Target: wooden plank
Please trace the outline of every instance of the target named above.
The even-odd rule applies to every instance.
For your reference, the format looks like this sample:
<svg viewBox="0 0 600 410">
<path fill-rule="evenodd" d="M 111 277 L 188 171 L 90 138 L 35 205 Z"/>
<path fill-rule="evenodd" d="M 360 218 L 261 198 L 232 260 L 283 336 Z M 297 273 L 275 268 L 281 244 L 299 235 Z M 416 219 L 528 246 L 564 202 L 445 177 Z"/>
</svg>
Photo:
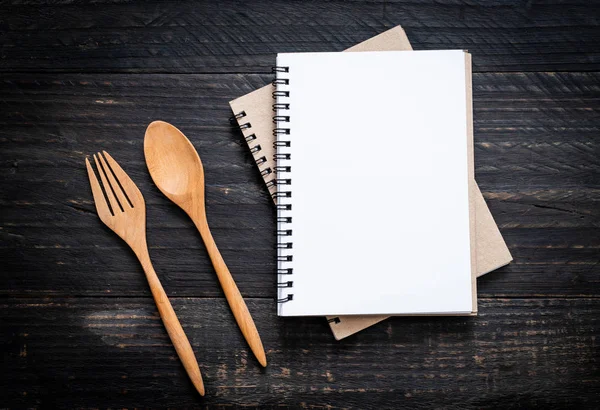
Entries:
<svg viewBox="0 0 600 410">
<path fill-rule="evenodd" d="M 157 190 L 150 180 L 144 161 L 142 143 L 145 126 L 153 119 L 162 118 L 181 126 L 197 147 L 205 164 L 208 216 L 216 240 L 244 295 L 273 298 L 275 287 L 273 206 L 239 131 L 226 122 L 230 114 L 227 101 L 266 83 L 270 75 L 52 75 L 6 74 L 0 82 L 0 202 L 0 253 L 4 270 L 0 278 L 0 295 L 113 295 L 117 296 L 148 295 L 139 265 L 124 244 L 101 224 L 95 213 L 82 160 L 84 155 L 105 148 L 117 158 L 142 191 L 148 205 L 149 244 L 156 268 L 170 295 L 217 297 L 221 295 L 203 245 L 189 219 Z M 484 296 L 528 296 L 537 295 L 598 296 L 598 271 L 600 178 L 597 134 L 600 129 L 600 73 L 488 73 L 475 75 L 476 169 L 477 180 L 516 260 L 510 266 L 480 280 L 479 293 Z"/>
<path fill-rule="evenodd" d="M 149 294 L 145 279 L 139 266 L 127 249 L 109 249 L 116 255 L 101 257 L 100 251 L 87 249 L 69 250 L 0 250 L 5 273 L 0 280 L 0 296 L 98 296 L 103 295 L 136 296 Z M 519 262 L 508 266 L 479 279 L 478 294 L 482 297 L 509 297 L 553 296 L 588 297 L 598 295 L 597 249 L 567 249 L 539 251 L 544 248 L 524 249 L 513 249 L 513 256 L 521 258 Z M 151 250 L 155 268 L 168 294 L 172 296 L 216 297 L 223 296 L 214 272 L 204 250 L 186 250 Z M 224 253 L 224 257 L 244 296 L 274 298 L 276 294 L 275 269 L 271 253 L 264 252 L 251 254 L 229 251 Z"/>
<path fill-rule="evenodd" d="M 4 74 L 0 83 L 0 94 L 5 105 L 0 118 L 0 123 L 8 123 L 25 131 L 35 124 L 55 127 L 59 124 L 74 132 L 83 126 L 92 132 L 87 138 L 112 136 L 117 141 L 131 133 L 139 133 L 138 127 L 147 126 L 147 119 L 161 116 L 184 126 L 193 126 L 196 131 L 210 126 L 215 130 L 229 130 L 228 123 L 224 122 L 230 115 L 228 101 L 268 83 L 273 77 L 266 75 L 239 74 L 223 75 L 173 75 L 35 74 Z M 599 109 L 600 74 L 592 72 L 579 73 L 482 73 L 473 75 L 475 122 L 477 137 L 485 136 L 487 141 L 533 142 L 550 137 L 560 141 L 566 138 L 593 136 L 597 126 L 594 113 Z M 27 134 L 10 136 L 28 141 Z M 48 138 L 56 137 L 50 128 Z"/>
<path fill-rule="evenodd" d="M 213 75 L 145 76 L 105 75 L 34 76 L 6 75 L 0 85 L 2 100 L 6 108 L 0 115 L 0 124 L 4 125 L 0 135 L 3 151 L 0 167 L 55 166 L 80 166 L 81 156 L 99 144 L 105 149 L 131 153 L 128 162 L 136 161 L 136 167 L 143 163 L 142 136 L 147 122 L 158 117 L 169 120 L 185 129 L 201 152 L 205 149 L 219 154 L 204 159 L 208 167 L 251 166 L 251 159 L 240 136 L 226 123 L 230 114 L 227 101 L 266 83 L 268 76 Z M 593 138 L 599 127 L 597 119 L 600 108 L 600 75 L 596 73 L 518 73 L 514 74 L 480 74 L 474 76 L 475 122 L 478 175 L 495 173 L 495 179 L 510 175 L 513 181 L 527 178 L 534 184 L 540 180 L 537 174 L 528 178 L 528 171 L 577 180 L 591 176 L 599 163 L 593 159 L 597 141 Z M 51 158 L 42 158 L 47 151 L 40 143 L 48 143 L 57 148 Z M 247 174 L 219 172 L 216 177 L 228 178 Z M 574 160 L 569 162 L 555 160 L 562 153 Z M 521 160 L 526 155 L 536 160 L 523 165 Z M 75 141 L 80 148 L 90 148 L 83 150 L 70 149 Z M 41 126 L 48 127 L 45 133 L 38 133 Z"/>
<path fill-rule="evenodd" d="M 600 403 L 600 377 L 597 340 L 600 335 L 600 299 L 481 299 L 478 318 L 394 318 L 340 342 L 335 342 L 322 318 L 276 318 L 274 301 L 254 299 L 248 301 L 267 351 L 269 366 L 263 371 L 250 353 L 223 299 L 176 298 L 172 301 L 194 349 L 203 373 L 208 395 L 203 399 L 195 393 L 162 326 L 151 298 L 147 298 L 5 299 L 0 301 L 4 358 L 0 392 L 5 407 L 47 407 L 66 408 L 87 407 L 91 402 L 97 407 L 145 407 L 149 402 L 158 407 L 248 405 L 254 407 L 285 405 L 385 408 L 396 407 L 400 401 L 407 407 L 485 408 L 510 406 L 531 408 L 597 407 Z"/>
<path fill-rule="evenodd" d="M 467 2 L 416 2 L 408 0 L 378 2 L 366 1 L 340 2 L 242 2 L 228 0 L 198 4 L 193 2 L 147 2 L 140 4 L 125 2 L 101 1 L 93 3 L 36 1 L 6 1 L 0 7 L 2 44 L 0 66 L 1 72 L 36 71 L 153 72 L 186 73 L 217 72 L 268 72 L 273 64 L 276 52 L 307 51 L 340 51 L 399 24 L 404 26 L 415 49 L 468 49 L 473 55 L 474 71 L 535 71 L 598 70 L 600 62 L 598 24 L 599 5 L 588 2 L 572 2 L 566 6 L 561 2 L 550 4 L 473 1 Z"/>
</svg>

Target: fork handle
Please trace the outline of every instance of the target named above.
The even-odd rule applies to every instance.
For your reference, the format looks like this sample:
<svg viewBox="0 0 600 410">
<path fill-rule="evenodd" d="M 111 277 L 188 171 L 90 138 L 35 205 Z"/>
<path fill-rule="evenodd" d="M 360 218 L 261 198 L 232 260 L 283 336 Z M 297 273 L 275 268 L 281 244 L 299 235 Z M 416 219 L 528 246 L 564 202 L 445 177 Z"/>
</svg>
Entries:
<svg viewBox="0 0 600 410">
<path fill-rule="evenodd" d="M 148 258 L 141 257 L 140 260 L 144 270 L 154 299 L 164 325 L 180 359 L 184 366 L 190 379 L 201 396 L 204 396 L 205 390 L 200 370 L 194 352 L 169 300 L 148 257 Z"/>
<path fill-rule="evenodd" d="M 256 326 L 242 296 L 215 243 L 207 223 L 196 219 L 192 218 L 198 229 L 205 244 L 208 253 L 217 274 L 217 276 L 238 326 L 256 358 L 263 367 L 267 367 L 267 361 L 265 352 Z"/>
</svg>

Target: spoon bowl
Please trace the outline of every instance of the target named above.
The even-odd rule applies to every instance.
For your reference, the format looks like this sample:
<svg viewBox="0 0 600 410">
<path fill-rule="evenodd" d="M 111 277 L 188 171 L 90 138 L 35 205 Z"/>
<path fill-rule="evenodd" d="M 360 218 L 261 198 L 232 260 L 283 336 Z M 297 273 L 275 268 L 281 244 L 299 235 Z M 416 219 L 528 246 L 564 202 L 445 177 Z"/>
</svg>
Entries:
<svg viewBox="0 0 600 410">
<path fill-rule="evenodd" d="M 204 198 L 204 172 L 201 160 L 197 152 L 191 143 L 182 132 L 171 124 L 161 121 L 154 121 L 147 128 L 144 141 L 144 151 L 149 171 L 154 182 L 165 196 L 177 203 L 176 198 L 181 202 L 181 197 L 202 195 L 202 203 Z"/>
</svg>

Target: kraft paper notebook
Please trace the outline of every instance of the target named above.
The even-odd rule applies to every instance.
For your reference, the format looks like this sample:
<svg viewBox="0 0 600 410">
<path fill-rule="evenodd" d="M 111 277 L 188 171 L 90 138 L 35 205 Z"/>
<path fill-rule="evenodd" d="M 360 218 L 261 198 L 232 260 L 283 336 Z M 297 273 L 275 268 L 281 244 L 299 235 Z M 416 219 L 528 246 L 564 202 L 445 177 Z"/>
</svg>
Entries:
<svg viewBox="0 0 600 410">
<path fill-rule="evenodd" d="M 273 157 L 274 153 L 273 144 L 275 140 L 273 133 L 274 125 L 272 121 L 273 87 L 269 85 L 230 102 L 231 107 L 237 118 L 270 192 L 275 192 L 273 168 L 274 164 Z M 512 260 L 511 256 L 487 206 L 475 182 L 471 181 L 474 191 L 476 222 L 476 231 L 475 246 L 477 250 L 477 276 L 482 275 L 506 264 Z M 364 42 L 347 51 L 389 50 L 411 50 L 410 44 L 402 28 L 398 26 L 390 30 Z M 370 315 L 368 316 L 337 316 L 327 318 L 336 339 L 347 337 L 388 317 L 383 315 Z M 468 109 L 472 109 L 469 100 Z"/>
</svg>

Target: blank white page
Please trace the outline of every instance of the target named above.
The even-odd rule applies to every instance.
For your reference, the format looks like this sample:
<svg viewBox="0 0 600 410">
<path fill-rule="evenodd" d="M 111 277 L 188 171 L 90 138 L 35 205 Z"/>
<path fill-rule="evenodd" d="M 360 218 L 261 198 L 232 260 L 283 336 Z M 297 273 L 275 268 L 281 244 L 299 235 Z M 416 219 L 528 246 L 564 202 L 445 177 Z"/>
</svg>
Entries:
<svg viewBox="0 0 600 410">
<path fill-rule="evenodd" d="M 279 209 L 291 204 L 291 210 L 278 209 L 278 228 L 281 232 L 290 230 L 292 235 L 279 237 L 279 247 L 292 246 L 278 250 L 279 294 L 278 314 L 284 316 L 375 314 L 467 314 L 473 311 L 468 184 L 469 176 L 465 52 L 444 51 L 333 53 L 294 53 L 277 55 L 277 67 L 289 67 L 289 72 L 279 72 L 276 77 L 289 80 L 289 85 L 277 85 L 277 91 L 289 91 L 289 96 L 277 96 L 277 103 L 290 105 L 277 111 L 279 116 L 289 116 L 289 121 L 277 124 L 286 133 L 278 136 L 279 142 L 290 142 L 290 148 L 278 148 L 278 153 L 289 153 L 291 158 L 278 160 L 280 171 L 277 178 L 291 180 L 290 185 L 279 185 Z M 292 223 L 283 222 L 289 216 Z"/>
</svg>

